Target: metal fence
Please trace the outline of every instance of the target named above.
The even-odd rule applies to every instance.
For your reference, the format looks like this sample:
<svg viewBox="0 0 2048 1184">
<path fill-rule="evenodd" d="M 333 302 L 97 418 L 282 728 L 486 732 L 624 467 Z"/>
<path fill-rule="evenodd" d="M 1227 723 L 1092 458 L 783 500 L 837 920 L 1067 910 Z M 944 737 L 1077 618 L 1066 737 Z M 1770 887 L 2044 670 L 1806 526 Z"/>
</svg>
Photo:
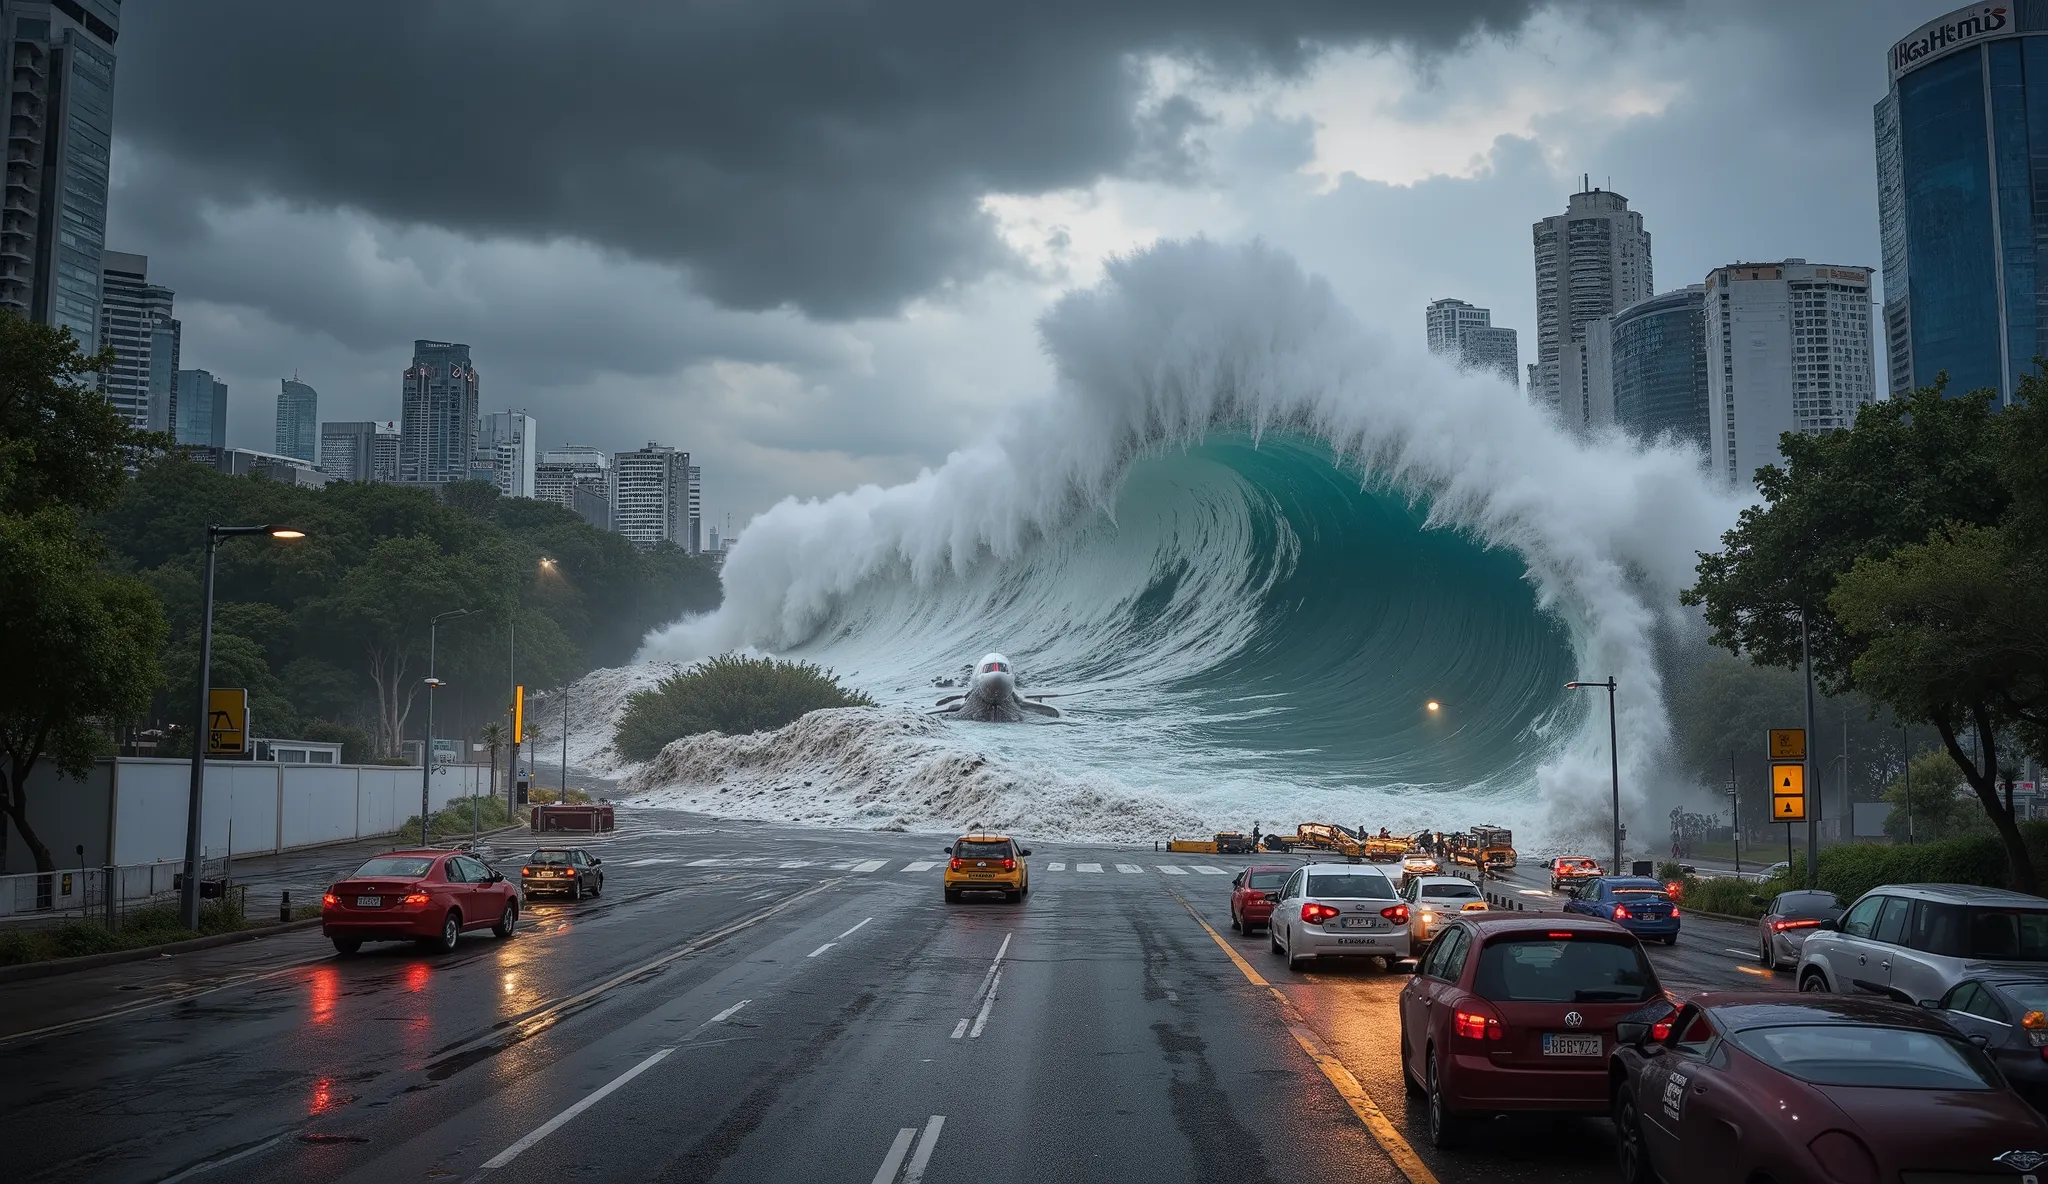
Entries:
<svg viewBox="0 0 2048 1184">
<path fill-rule="evenodd" d="M 99 921 L 117 927 L 123 917 L 141 908 L 176 903 L 183 861 L 163 861 L 114 867 L 61 869 L 47 873 L 28 873 L 0 876 L 0 925 L 75 920 Z M 207 895 L 217 895 L 225 891 L 228 869 L 224 859 L 204 860 L 200 877 Z"/>
</svg>

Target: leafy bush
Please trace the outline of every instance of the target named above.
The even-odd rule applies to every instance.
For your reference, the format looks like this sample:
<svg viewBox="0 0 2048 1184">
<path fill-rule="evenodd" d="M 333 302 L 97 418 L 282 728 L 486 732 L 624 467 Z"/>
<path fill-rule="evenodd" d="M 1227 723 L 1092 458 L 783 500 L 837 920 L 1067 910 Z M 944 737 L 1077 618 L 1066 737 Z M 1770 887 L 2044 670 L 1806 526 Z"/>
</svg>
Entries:
<svg viewBox="0 0 2048 1184">
<path fill-rule="evenodd" d="M 529 803 L 533 805 L 551 805 L 560 803 L 563 792 L 559 789 L 542 789 L 537 788 L 529 790 Z M 567 805 L 589 804 L 593 799 L 589 793 L 572 787 L 568 790 Z"/>
<path fill-rule="evenodd" d="M 1764 906 L 1773 894 L 1752 881 L 1730 878 L 1699 879 L 1687 878 L 1683 888 L 1683 907 L 1699 911 L 1746 917 L 1760 917 Z"/>
<path fill-rule="evenodd" d="M 475 828 L 486 831 L 505 826 L 511 822 L 504 799 L 495 793 L 454 799 L 430 817 L 429 834 L 435 836 L 469 835 Z M 420 816 L 414 815 L 407 819 L 397 833 L 402 836 L 418 834 Z"/>
<path fill-rule="evenodd" d="M 707 731 L 735 735 L 780 728 L 817 709 L 875 705 L 866 695 L 840 687 L 834 672 L 806 663 L 725 654 L 665 679 L 657 688 L 632 695 L 615 735 L 615 747 L 630 760 L 652 760 L 670 741 Z"/>
<path fill-rule="evenodd" d="M 1686 875 L 1681 864 L 1676 861 L 1667 860 L 1658 865 L 1657 877 L 1667 883 L 1685 880 Z"/>
</svg>

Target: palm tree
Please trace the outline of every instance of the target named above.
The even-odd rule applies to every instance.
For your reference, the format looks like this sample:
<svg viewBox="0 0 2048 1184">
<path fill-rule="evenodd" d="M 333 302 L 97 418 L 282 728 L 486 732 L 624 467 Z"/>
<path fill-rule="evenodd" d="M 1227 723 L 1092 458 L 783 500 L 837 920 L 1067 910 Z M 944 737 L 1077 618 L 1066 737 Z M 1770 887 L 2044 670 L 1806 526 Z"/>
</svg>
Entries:
<svg viewBox="0 0 2048 1184">
<path fill-rule="evenodd" d="M 497 751 L 506 742 L 507 730 L 503 724 L 495 720 L 488 723 L 481 729 L 480 737 L 490 752 L 491 767 L 490 792 L 495 795 Z M 482 793 L 473 794 L 473 847 L 480 834 L 478 815 Z"/>
</svg>

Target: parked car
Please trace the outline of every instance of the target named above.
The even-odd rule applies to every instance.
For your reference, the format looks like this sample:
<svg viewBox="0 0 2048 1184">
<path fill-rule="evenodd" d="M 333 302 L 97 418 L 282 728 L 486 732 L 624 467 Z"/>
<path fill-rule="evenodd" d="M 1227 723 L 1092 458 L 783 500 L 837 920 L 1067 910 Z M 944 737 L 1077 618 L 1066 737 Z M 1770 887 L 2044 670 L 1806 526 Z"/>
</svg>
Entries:
<svg viewBox="0 0 2048 1184">
<path fill-rule="evenodd" d="M 1593 858 L 1580 856 L 1556 857 L 1552 862 L 1550 870 L 1550 887 L 1553 892 L 1564 890 L 1587 879 L 1601 876 L 1606 873 Z"/>
<path fill-rule="evenodd" d="M 540 894 L 557 894 L 579 901 L 585 894 L 596 896 L 601 894 L 604 884 L 604 873 L 600 869 L 603 861 L 578 848 L 541 848 L 529 855 L 520 871 L 523 896 L 528 899 Z"/>
<path fill-rule="evenodd" d="M 2040 1110 L 2048 1103 L 2048 980 L 2038 975 L 1989 973 L 1958 982 L 1936 1006 L 1946 1020 L 1967 1037 L 1984 1039 L 1984 1048 L 2011 1083 Z"/>
<path fill-rule="evenodd" d="M 2048 1160 L 2048 1125 L 2007 1085 L 1984 1052 L 1931 1012 L 1885 1000 L 1745 992 L 1701 994 L 1688 1000 L 1660 1038 L 1641 1020 L 1619 1026 L 1613 1100 L 1622 1181 L 1626 1184 L 1689 1181 L 2015 1181 Z"/>
<path fill-rule="evenodd" d="M 1876 887 L 1856 900 L 1837 922 L 1823 922 L 1804 940 L 1795 977 L 1801 992 L 1878 993 L 1908 1004 L 1940 999 L 1961 980 L 1986 970 L 2033 971 L 2048 969 L 2048 900 L 2006 890 L 1956 884 L 1907 884 Z"/>
<path fill-rule="evenodd" d="M 1459 877 L 1443 876 L 1421 876 L 1410 879 L 1402 889 L 1402 895 L 1410 907 L 1411 956 L 1420 957 L 1443 926 L 1465 912 L 1487 912 L 1489 907 L 1477 886 Z"/>
<path fill-rule="evenodd" d="M 1834 893 L 1823 890 L 1799 890 L 1779 894 L 1770 901 L 1758 923 L 1760 964 L 1774 971 L 1789 963 L 1797 963 L 1805 940 L 1825 922 L 1838 921 L 1845 909 Z"/>
<path fill-rule="evenodd" d="M 1297 865 L 1253 865 L 1242 870 L 1231 882 L 1231 925 L 1237 932 L 1249 934 L 1259 927 L 1267 924 L 1284 882 Z"/>
<path fill-rule="evenodd" d="M 1434 876 L 1441 873 L 1441 864 L 1433 855 L 1418 851 L 1409 853 L 1402 858 L 1399 871 L 1400 886 L 1404 888 L 1417 876 Z"/>
<path fill-rule="evenodd" d="M 1269 941 L 1273 954 L 1286 956 L 1289 969 L 1300 969 L 1319 959 L 1380 958 L 1389 972 L 1409 953 L 1410 906 L 1399 899 L 1389 876 L 1371 864 L 1330 863 L 1296 867 L 1283 886 L 1268 922 Z"/>
<path fill-rule="evenodd" d="M 1437 1148 L 1456 1146 L 1477 1116 L 1523 1111 L 1607 1113 L 1610 1099 L 1608 1068 L 1619 1022 L 1666 998 L 1639 940 L 1617 924 L 1588 917 L 1496 912 L 1461 916 L 1442 930 L 1400 995 L 1401 1067 L 1407 1091 L 1426 1097 L 1429 1139 Z"/>
<path fill-rule="evenodd" d="M 322 901 L 322 930 L 342 956 L 355 954 L 366 941 L 412 940 L 440 952 L 453 951 L 465 930 L 489 927 L 499 938 L 509 938 L 515 932 L 519 906 L 517 889 L 471 854 L 432 849 L 398 850 L 370 859 L 350 876 L 330 886 Z"/>
<path fill-rule="evenodd" d="M 1607 876 L 1591 879 L 1573 886 L 1562 910 L 1566 912 L 1596 917 L 1614 922 L 1640 938 L 1676 944 L 1681 928 L 1680 910 L 1663 883 L 1648 877 Z"/>
</svg>

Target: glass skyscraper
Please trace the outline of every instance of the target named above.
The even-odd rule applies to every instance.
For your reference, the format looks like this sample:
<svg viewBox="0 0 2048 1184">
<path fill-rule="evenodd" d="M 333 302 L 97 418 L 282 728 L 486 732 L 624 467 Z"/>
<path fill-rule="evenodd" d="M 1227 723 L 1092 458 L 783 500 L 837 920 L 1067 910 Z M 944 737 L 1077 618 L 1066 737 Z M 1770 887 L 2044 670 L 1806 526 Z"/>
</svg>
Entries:
<svg viewBox="0 0 2048 1184">
<path fill-rule="evenodd" d="M 276 408 L 274 448 L 277 454 L 313 463 L 318 462 L 319 424 L 317 410 L 317 392 L 309 385 L 294 379 L 283 380 Z"/>
<path fill-rule="evenodd" d="M 1666 435 L 1696 444 L 1704 453 L 1709 447 L 1709 406 L 1704 315 L 1705 285 L 1692 285 L 1633 304 L 1612 316 L 1612 378 L 1615 421 L 1639 439 L 1651 440 Z"/>
<path fill-rule="evenodd" d="M 1897 43 L 1890 52 L 1891 86 L 1875 113 L 1889 390 L 1898 395 L 1947 373 L 1951 393 L 1991 387 L 2007 402 L 2038 354 L 2048 354 L 2048 0 L 2010 0 L 2000 4 L 1973 4 L 1930 22 Z"/>
</svg>

